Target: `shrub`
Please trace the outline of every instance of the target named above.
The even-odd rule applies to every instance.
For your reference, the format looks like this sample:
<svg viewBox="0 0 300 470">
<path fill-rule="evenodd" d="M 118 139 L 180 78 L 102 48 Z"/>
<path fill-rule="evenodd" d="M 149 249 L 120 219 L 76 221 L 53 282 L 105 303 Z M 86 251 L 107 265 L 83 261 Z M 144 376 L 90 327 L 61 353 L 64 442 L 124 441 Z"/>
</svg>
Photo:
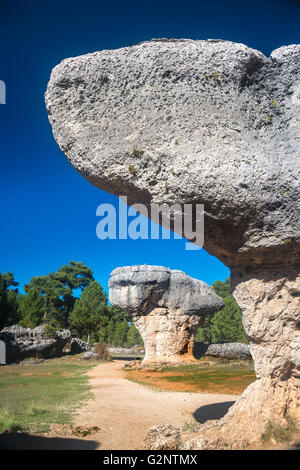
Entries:
<svg viewBox="0 0 300 470">
<path fill-rule="evenodd" d="M 182 430 L 183 432 L 192 431 L 190 432 L 195 432 L 197 428 L 198 424 L 197 422 L 188 422 L 184 424 Z"/>
<path fill-rule="evenodd" d="M 108 350 L 106 346 L 107 345 L 103 343 L 99 343 L 95 345 L 95 349 L 99 359 L 102 360 L 109 360 L 110 358 Z"/>
<path fill-rule="evenodd" d="M 136 157 L 140 157 L 144 154 L 144 150 L 140 150 L 136 148 L 134 148 L 133 151 L 133 155 Z"/>
<path fill-rule="evenodd" d="M 134 166 L 135 165 L 129 165 L 128 168 L 129 173 L 133 175 L 137 174 L 136 173 L 136 170 Z"/>
</svg>

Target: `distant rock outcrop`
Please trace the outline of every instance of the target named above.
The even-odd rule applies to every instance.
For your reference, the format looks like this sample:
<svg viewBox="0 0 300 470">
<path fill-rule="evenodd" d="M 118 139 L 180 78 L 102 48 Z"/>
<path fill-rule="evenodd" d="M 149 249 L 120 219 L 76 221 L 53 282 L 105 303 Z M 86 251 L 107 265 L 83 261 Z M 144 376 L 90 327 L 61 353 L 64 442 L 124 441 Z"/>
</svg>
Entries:
<svg viewBox="0 0 300 470">
<path fill-rule="evenodd" d="M 78 354 L 86 352 L 91 350 L 92 348 L 90 344 L 78 338 L 72 338 L 70 345 L 71 345 L 70 349 L 70 353 L 73 354 Z"/>
<path fill-rule="evenodd" d="M 250 347 L 248 344 L 240 343 L 235 342 L 235 343 L 211 344 L 208 347 L 205 353 L 206 356 L 210 356 L 223 358 L 230 359 L 246 359 L 251 358 Z"/>
<path fill-rule="evenodd" d="M 139 355 L 143 355 L 145 351 L 144 350 L 142 346 L 138 345 L 137 345 L 130 348 L 120 347 L 108 347 L 108 352 L 112 354 L 124 356 L 129 355 L 134 355 L 138 356 Z"/>
<path fill-rule="evenodd" d="M 128 311 L 132 314 L 134 323 L 143 338 L 145 350 L 145 355 L 143 363 L 164 362 L 188 362 L 194 359 L 193 352 L 194 337 L 205 316 L 215 312 L 224 306 L 223 302 L 208 285 L 203 282 L 190 277 L 182 271 L 171 270 L 161 266 L 128 266 L 115 269 L 111 274 L 109 282 L 109 298 L 111 304 Z"/>
<path fill-rule="evenodd" d="M 19 324 L 4 328 L 0 333 L 0 339 L 5 342 L 7 358 L 7 362 L 11 362 L 20 361 L 30 357 L 41 358 L 50 358 L 62 355 L 64 347 L 71 339 L 71 332 L 68 330 L 59 330 L 54 337 L 49 337 L 46 332 L 45 326 L 39 326 L 33 329 L 27 328 L 22 328 Z"/>
<path fill-rule="evenodd" d="M 87 360 L 99 360 L 99 356 L 94 349 L 92 349 L 90 350 L 85 352 L 81 355 L 80 359 Z"/>
</svg>

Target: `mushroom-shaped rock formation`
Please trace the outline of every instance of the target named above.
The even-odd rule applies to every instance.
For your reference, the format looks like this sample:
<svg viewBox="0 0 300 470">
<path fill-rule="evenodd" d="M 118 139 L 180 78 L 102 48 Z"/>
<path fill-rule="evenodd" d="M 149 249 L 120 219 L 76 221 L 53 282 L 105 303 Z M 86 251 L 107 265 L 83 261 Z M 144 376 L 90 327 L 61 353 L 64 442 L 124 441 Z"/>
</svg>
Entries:
<svg viewBox="0 0 300 470">
<path fill-rule="evenodd" d="M 205 316 L 215 312 L 224 306 L 223 302 L 206 283 L 191 277 L 181 271 L 168 269 L 161 266 L 144 266 L 130 266 L 117 268 L 111 274 L 109 282 L 109 300 L 112 305 L 119 307 L 132 313 L 134 323 L 143 338 L 145 350 L 145 357 L 142 363 L 167 362 L 187 362 L 195 360 L 193 353 L 194 337 Z"/>
<path fill-rule="evenodd" d="M 162 39 L 116 50 L 107 50 L 65 60 L 53 69 L 46 94 L 46 103 L 55 138 L 72 165 L 95 186 L 118 195 L 128 195 L 128 203 L 205 204 L 205 229 L 204 248 L 231 268 L 234 295 L 242 310 L 244 324 L 249 340 L 258 380 L 248 388 L 220 424 L 227 438 L 247 434 L 250 440 L 260 435 L 270 419 L 284 424 L 288 413 L 300 420 L 299 376 L 300 372 L 300 164 L 300 45 L 285 46 L 276 50 L 268 57 L 244 45 L 220 40 L 199 41 Z"/>
</svg>

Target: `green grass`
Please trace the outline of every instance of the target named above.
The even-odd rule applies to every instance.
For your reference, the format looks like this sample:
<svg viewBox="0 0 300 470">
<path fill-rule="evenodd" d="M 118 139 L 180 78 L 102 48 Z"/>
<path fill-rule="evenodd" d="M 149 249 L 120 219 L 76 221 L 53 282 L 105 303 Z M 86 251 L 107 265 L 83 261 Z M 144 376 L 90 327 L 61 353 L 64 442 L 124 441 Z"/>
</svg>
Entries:
<svg viewBox="0 0 300 470">
<path fill-rule="evenodd" d="M 244 371 L 249 370 L 253 372 L 253 360 L 248 360 L 228 359 L 224 358 L 202 357 L 194 363 L 189 364 L 177 365 L 171 365 L 163 367 L 163 371 L 174 371 L 176 370 L 180 372 L 196 372 L 200 370 L 212 369 L 219 370 L 229 370 L 233 371 L 242 370 Z"/>
<path fill-rule="evenodd" d="M 9 430 L 13 432 L 21 431 L 23 429 L 22 427 L 15 417 L 10 414 L 6 409 L 1 409 L 0 412 L 0 434 L 6 431 L 7 430 Z"/>
<path fill-rule="evenodd" d="M 184 432 L 190 431 L 194 432 L 197 428 L 198 424 L 197 422 L 188 422 L 183 425 L 182 430 Z"/>
<path fill-rule="evenodd" d="M 227 366 L 223 366 L 213 369 L 210 367 L 206 368 L 209 370 L 202 369 L 194 370 L 190 368 L 185 368 L 186 375 L 176 375 L 167 377 L 164 379 L 173 382 L 180 382 L 198 386 L 196 387 L 203 391 L 212 389 L 217 390 L 218 388 L 223 389 L 225 393 L 231 393 L 229 392 L 237 393 L 242 389 L 246 388 L 249 384 L 255 380 L 254 372 L 246 367 L 236 367 L 232 368 Z"/>
<path fill-rule="evenodd" d="M 95 365 L 95 362 L 85 362 L 75 358 L 61 358 L 48 360 L 42 363 L 24 363 L 20 365 L 11 365 L 0 368 L 0 431 L 21 429 L 25 431 L 44 432 L 48 431 L 50 423 L 64 424 L 70 422 L 75 411 L 79 407 L 91 396 L 86 372 Z"/>
<path fill-rule="evenodd" d="M 194 364 L 177 366 L 167 366 L 162 368 L 162 371 L 151 372 L 132 369 L 127 371 L 130 380 L 163 390 L 168 390 L 192 392 L 195 391 L 207 393 L 241 394 L 248 385 L 256 380 L 252 361 L 227 361 L 220 359 L 211 360 L 208 362 L 205 358 Z"/>
</svg>

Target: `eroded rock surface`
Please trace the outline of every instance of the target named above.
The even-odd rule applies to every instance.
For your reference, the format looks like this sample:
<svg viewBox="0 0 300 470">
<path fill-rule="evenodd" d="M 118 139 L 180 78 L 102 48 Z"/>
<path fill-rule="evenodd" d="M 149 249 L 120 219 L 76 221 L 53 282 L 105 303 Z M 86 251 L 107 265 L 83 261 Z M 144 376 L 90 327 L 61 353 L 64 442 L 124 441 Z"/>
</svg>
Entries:
<svg viewBox="0 0 300 470">
<path fill-rule="evenodd" d="M 261 430 L 266 422 L 276 420 L 282 425 L 285 421 L 286 414 L 300 420 L 300 276 L 298 266 L 287 265 L 276 270 L 263 269 L 255 272 L 234 272 L 232 276 L 232 282 L 234 289 L 234 296 L 242 310 L 244 327 L 251 344 L 251 353 L 254 360 L 255 371 L 258 379 L 246 389 L 241 398 L 228 413 L 238 424 L 244 415 L 250 415 L 253 420 L 248 431 L 254 435 L 258 426 Z"/>
<path fill-rule="evenodd" d="M 90 350 L 85 352 L 84 352 L 81 357 L 82 360 L 99 360 L 99 356 L 94 350 Z"/>
<path fill-rule="evenodd" d="M 195 351 L 194 352 L 195 355 L 200 357 L 204 355 L 209 356 L 230 359 L 251 359 L 250 346 L 247 344 L 235 342 L 233 343 L 228 343 L 212 344 L 208 345 L 204 343 L 198 343 L 196 342 L 194 346 Z"/>
<path fill-rule="evenodd" d="M 81 353 L 90 351 L 92 349 L 91 345 L 87 342 L 82 340 L 79 338 L 72 338 L 71 342 L 70 343 L 70 353 L 73 354 L 79 354 Z"/>
<path fill-rule="evenodd" d="M 47 335 L 45 328 L 43 325 L 37 327 L 33 329 L 27 328 L 22 328 L 19 324 L 4 328 L 0 333 L 0 339 L 5 342 L 6 346 L 7 361 L 9 362 L 20 361 L 24 359 L 32 357 L 47 358 L 61 356 L 66 345 L 71 339 L 71 332 L 68 330 L 58 330 L 55 338 Z"/>
<path fill-rule="evenodd" d="M 249 387 L 223 420 L 215 426 L 212 434 L 223 433 L 227 440 L 239 433 L 245 438 L 258 439 L 269 421 L 285 421 L 289 412 L 300 421 L 299 384 L 300 369 L 299 360 L 300 345 L 298 336 L 300 316 L 299 276 L 300 270 L 300 164 L 300 45 L 285 46 L 276 50 L 268 57 L 244 45 L 225 41 L 156 40 L 112 51 L 103 51 L 65 60 L 53 70 L 46 94 L 46 103 L 55 138 L 72 165 L 95 186 L 118 195 L 128 195 L 129 203 L 205 204 L 205 237 L 204 248 L 231 268 L 235 296 L 241 308 L 259 381 Z M 204 428 L 198 442 L 206 442 Z"/>
<path fill-rule="evenodd" d="M 194 337 L 200 325 L 204 320 L 205 316 L 215 312 L 224 306 L 223 302 L 206 283 L 192 278 L 181 271 L 168 269 L 161 266 L 144 266 L 128 266 L 115 269 L 111 274 L 109 282 L 109 299 L 111 304 L 128 311 L 132 314 L 134 323 L 143 338 L 145 350 L 145 355 L 143 363 L 164 362 L 188 362 L 194 360 L 193 351 Z"/>
<path fill-rule="evenodd" d="M 72 165 L 96 186 L 118 195 L 128 195 L 129 203 L 205 203 L 205 248 L 228 265 L 273 264 L 300 259 L 299 242 L 299 206 L 300 72 L 300 45 L 278 48 L 267 58 L 261 53 L 244 45 L 226 41 L 156 40 L 115 50 L 106 50 L 66 60 L 53 69 L 46 95 L 46 103 L 55 138 Z"/>
</svg>

